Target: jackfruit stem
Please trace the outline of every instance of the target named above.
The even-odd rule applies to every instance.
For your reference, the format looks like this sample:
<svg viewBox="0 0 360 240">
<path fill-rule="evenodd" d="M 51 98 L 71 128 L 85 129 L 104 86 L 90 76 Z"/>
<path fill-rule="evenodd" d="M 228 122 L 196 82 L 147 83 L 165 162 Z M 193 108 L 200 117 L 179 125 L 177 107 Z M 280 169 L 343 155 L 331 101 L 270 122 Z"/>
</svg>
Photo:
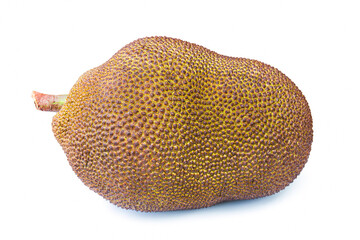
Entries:
<svg viewBox="0 0 360 240">
<path fill-rule="evenodd" d="M 55 95 L 45 94 L 34 91 L 32 93 L 32 97 L 34 100 L 35 105 L 36 109 L 43 111 L 57 112 L 61 109 L 65 102 L 68 95 Z"/>
</svg>

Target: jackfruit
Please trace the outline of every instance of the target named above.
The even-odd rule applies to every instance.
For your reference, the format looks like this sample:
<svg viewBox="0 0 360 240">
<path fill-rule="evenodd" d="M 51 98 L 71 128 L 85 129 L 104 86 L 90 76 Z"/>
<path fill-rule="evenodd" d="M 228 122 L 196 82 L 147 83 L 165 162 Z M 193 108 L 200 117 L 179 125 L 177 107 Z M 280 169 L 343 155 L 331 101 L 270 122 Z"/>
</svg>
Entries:
<svg viewBox="0 0 360 240">
<path fill-rule="evenodd" d="M 309 156 L 313 137 L 311 113 L 305 97 L 292 81 L 277 69 L 256 60 L 223 56 L 198 45 L 177 39 L 165 37 L 147 37 L 135 41 L 125 46 L 105 63 L 83 74 L 72 88 L 65 101 L 64 96 L 42 95 L 34 92 L 35 101 L 39 110 L 49 102 L 52 107 L 45 109 L 59 112 L 53 117 L 52 126 L 55 137 L 62 147 L 73 170 L 86 186 L 118 206 L 145 212 L 203 208 L 225 201 L 264 197 L 282 190 L 294 180 L 303 168 Z"/>
</svg>

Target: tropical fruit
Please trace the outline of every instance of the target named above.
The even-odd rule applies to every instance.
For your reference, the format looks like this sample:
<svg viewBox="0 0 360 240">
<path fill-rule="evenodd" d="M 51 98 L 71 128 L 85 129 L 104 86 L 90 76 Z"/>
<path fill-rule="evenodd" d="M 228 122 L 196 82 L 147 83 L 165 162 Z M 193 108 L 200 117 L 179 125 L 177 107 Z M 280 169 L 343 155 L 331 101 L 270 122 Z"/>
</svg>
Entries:
<svg viewBox="0 0 360 240">
<path fill-rule="evenodd" d="M 144 211 L 162 211 L 208 207 L 220 202 L 241 199 L 252 199 L 271 195 L 283 189 L 294 180 L 303 168 L 309 156 L 312 142 L 312 117 L 305 97 L 292 81 L 277 69 L 256 60 L 223 56 L 198 45 L 167 37 L 150 37 L 136 40 L 124 47 L 105 63 L 83 74 L 67 96 L 44 95 L 34 92 L 35 103 L 39 109 L 58 111 L 53 119 L 52 126 L 55 137 L 62 147 L 74 172 L 88 187 L 113 203 L 123 208 Z"/>
</svg>

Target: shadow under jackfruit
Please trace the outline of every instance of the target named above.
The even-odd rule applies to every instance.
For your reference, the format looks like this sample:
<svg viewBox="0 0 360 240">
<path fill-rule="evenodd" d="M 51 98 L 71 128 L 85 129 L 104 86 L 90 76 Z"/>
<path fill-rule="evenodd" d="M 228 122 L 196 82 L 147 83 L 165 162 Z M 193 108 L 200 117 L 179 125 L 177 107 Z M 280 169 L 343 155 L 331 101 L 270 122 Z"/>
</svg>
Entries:
<svg viewBox="0 0 360 240">
<path fill-rule="evenodd" d="M 60 111 L 54 116 L 52 125 L 55 136 L 63 148 L 71 166 L 79 178 L 90 188 L 111 202 L 123 208 L 144 211 L 162 211 L 208 207 L 217 203 L 230 200 L 259 198 L 276 193 L 293 181 L 303 168 L 309 156 L 312 140 L 312 118 L 306 99 L 292 81 L 277 69 L 258 61 L 224 56 L 192 43 L 165 37 L 151 37 L 137 40 L 125 46 L 104 64 L 83 74 L 73 87 Z"/>
</svg>

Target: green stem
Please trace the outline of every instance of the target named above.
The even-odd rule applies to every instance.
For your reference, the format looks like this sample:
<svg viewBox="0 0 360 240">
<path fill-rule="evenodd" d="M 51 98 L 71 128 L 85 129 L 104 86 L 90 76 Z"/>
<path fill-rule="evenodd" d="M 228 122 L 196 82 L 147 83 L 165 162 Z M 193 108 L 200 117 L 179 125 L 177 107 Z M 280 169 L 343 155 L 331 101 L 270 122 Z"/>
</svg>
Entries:
<svg viewBox="0 0 360 240">
<path fill-rule="evenodd" d="M 32 93 L 32 97 L 34 100 L 35 105 L 36 109 L 43 111 L 47 111 L 58 112 L 64 104 L 68 95 L 53 95 L 45 94 L 34 91 Z"/>
</svg>

